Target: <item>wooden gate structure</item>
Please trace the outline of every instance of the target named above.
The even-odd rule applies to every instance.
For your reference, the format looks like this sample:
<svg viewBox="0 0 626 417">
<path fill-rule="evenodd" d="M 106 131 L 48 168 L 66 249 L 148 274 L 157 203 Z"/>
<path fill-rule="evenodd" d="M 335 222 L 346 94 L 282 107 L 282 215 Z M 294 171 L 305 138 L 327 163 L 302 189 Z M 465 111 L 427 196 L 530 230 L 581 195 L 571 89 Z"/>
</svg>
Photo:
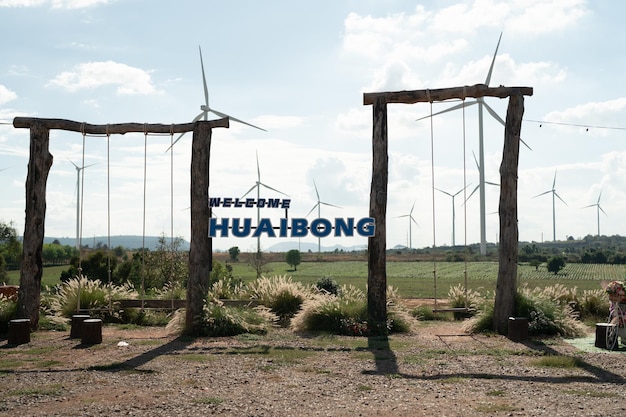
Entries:
<svg viewBox="0 0 626 417">
<path fill-rule="evenodd" d="M 388 152 L 387 103 L 414 104 L 420 102 L 430 102 L 471 98 L 488 97 L 509 98 L 505 127 L 503 154 L 500 170 L 500 185 L 499 213 L 500 221 L 499 232 L 500 238 L 499 263 L 493 323 L 494 330 L 501 334 L 506 334 L 508 327 L 508 318 L 513 314 L 517 282 L 518 239 L 517 188 L 520 134 L 524 107 L 524 95 L 533 96 L 533 87 L 489 87 L 483 84 L 443 89 L 369 93 L 363 93 L 363 105 L 373 105 L 372 163 L 373 165 L 370 198 L 369 215 L 375 219 L 376 227 L 374 236 L 368 238 L 368 319 L 373 329 L 383 330 L 387 319 L 386 292 L 387 287 L 386 268 L 386 218 L 388 175 Z"/>
<path fill-rule="evenodd" d="M 185 333 L 190 334 L 196 333 L 194 318 L 200 316 L 207 291 L 211 266 L 212 246 L 208 234 L 209 216 L 208 197 L 210 150 L 212 129 L 218 127 L 230 127 L 228 118 L 209 121 L 197 121 L 192 123 L 167 125 L 163 124 L 127 123 L 118 124 L 96 125 L 62 119 L 30 118 L 18 117 L 12 122 L 15 128 L 30 128 L 30 151 L 26 187 L 26 197 L 25 222 L 19 286 L 17 317 L 22 318 L 29 318 L 32 330 L 38 327 L 41 282 L 43 267 L 42 251 L 45 232 L 46 198 L 47 179 L 54 157 L 49 153 L 50 130 L 55 129 L 98 135 L 123 134 L 133 132 L 148 134 L 168 134 L 193 132 L 191 164 L 191 234 L 189 258 L 189 279 L 187 287 L 187 303 Z"/>
</svg>

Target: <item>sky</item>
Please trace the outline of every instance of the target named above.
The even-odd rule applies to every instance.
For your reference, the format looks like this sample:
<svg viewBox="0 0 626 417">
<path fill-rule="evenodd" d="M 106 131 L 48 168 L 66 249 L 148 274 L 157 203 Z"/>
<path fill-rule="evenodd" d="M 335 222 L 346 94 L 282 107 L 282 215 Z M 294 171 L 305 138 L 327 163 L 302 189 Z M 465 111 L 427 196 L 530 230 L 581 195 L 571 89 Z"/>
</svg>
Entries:
<svg viewBox="0 0 626 417">
<path fill-rule="evenodd" d="M 625 52 L 626 32 L 622 29 L 626 3 L 577 0 L 456 1 L 356 0 L 279 1 L 31 0 L 0 0 L 2 59 L 0 67 L 0 221 L 13 224 L 23 234 L 26 178 L 29 155 L 29 131 L 12 127 L 14 117 L 59 118 L 94 124 L 133 123 L 189 123 L 199 114 L 204 95 L 199 47 L 202 51 L 210 107 L 264 129 L 258 129 L 231 121 L 229 129 L 215 128 L 212 135 L 209 192 L 212 197 L 242 197 L 258 181 L 289 196 L 261 187 L 260 198 L 290 198 L 290 218 L 317 219 L 317 190 L 322 204 L 321 217 L 331 219 L 368 217 L 372 167 L 372 107 L 363 105 L 363 92 L 448 88 L 484 83 L 501 35 L 489 86 L 532 86 L 534 95 L 526 98 L 518 176 L 518 219 L 520 242 L 538 242 L 598 235 L 598 222 L 601 235 L 626 235 L 626 136 Z M 82 207 L 81 239 L 109 235 L 162 235 L 190 238 L 190 180 L 191 134 L 184 135 L 168 153 L 171 136 L 132 134 L 97 137 L 53 129 L 49 149 L 55 159 L 47 181 L 46 237 L 76 237 L 76 206 Z M 480 241 L 478 192 L 469 197 L 478 184 L 478 107 L 470 106 L 422 120 L 417 120 L 460 103 L 389 104 L 389 171 L 387 218 L 387 247 L 473 244 Z M 484 112 L 485 176 L 487 182 L 500 183 L 504 127 Z M 486 241 L 497 244 L 499 187 L 486 184 Z M 257 250 L 256 238 L 216 237 L 213 249 Z M 214 210 L 218 218 L 257 218 L 256 208 L 219 208 Z M 367 245 L 365 236 L 322 238 L 321 245 Z M 279 242 L 319 243 L 312 235 L 301 238 L 260 238 L 261 251 Z M 488 97 L 484 100 L 504 120 L 508 100 Z M 285 211 L 265 208 L 260 215 L 276 223 Z M 77 169 L 85 165 L 82 198 L 77 199 Z M 553 224 L 552 184 L 557 194 Z M 409 212 L 415 221 L 409 231 Z"/>
</svg>

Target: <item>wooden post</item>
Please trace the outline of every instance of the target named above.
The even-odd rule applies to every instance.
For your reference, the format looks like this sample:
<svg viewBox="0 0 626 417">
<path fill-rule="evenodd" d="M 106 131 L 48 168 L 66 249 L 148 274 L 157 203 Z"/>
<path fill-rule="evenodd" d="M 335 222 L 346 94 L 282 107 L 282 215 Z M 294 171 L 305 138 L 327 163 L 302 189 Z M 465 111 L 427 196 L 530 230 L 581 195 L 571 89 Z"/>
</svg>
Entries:
<svg viewBox="0 0 626 417">
<path fill-rule="evenodd" d="M 517 279 L 518 243 L 519 234 L 518 229 L 517 196 L 519 150 L 521 126 L 524 109 L 524 98 L 521 93 L 510 95 L 506 119 L 502 162 L 500 167 L 501 185 L 499 208 L 500 226 L 499 266 L 495 297 L 493 327 L 499 334 L 506 335 L 508 330 L 508 318 L 514 315 Z"/>
<path fill-rule="evenodd" d="M 212 253 L 211 242 L 208 236 L 208 231 L 210 214 L 208 205 L 209 197 L 209 172 L 210 150 L 212 131 L 210 125 L 205 122 L 197 122 L 193 132 L 191 166 L 191 235 L 189 261 L 189 279 L 187 287 L 187 302 L 185 331 L 186 335 L 198 335 L 198 321 L 201 316 L 209 284 L 209 277 L 211 269 L 211 257 Z"/>
<path fill-rule="evenodd" d="M 387 104 L 384 97 L 379 97 L 374 100 L 373 109 L 373 126 L 372 149 L 373 155 L 372 176 L 370 198 L 369 215 L 375 219 L 375 234 L 368 239 L 368 323 L 370 330 L 376 333 L 384 332 L 387 318 L 386 295 L 387 284 L 386 273 L 386 218 L 388 175 L 388 142 L 387 119 Z"/>
<path fill-rule="evenodd" d="M 98 344 L 102 343 L 102 319 L 87 319 L 82 322 L 81 327 L 81 344 Z"/>
<path fill-rule="evenodd" d="M 17 317 L 30 319 L 30 325 L 33 330 L 38 327 L 40 301 L 40 292 L 43 269 L 42 251 L 45 233 L 46 195 L 47 178 L 54 159 L 49 152 L 49 129 L 42 123 L 33 123 L 30 127 L 30 153 L 26 186 L 25 226 L 24 231 L 20 278 L 20 286 L 18 294 Z"/>
</svg>

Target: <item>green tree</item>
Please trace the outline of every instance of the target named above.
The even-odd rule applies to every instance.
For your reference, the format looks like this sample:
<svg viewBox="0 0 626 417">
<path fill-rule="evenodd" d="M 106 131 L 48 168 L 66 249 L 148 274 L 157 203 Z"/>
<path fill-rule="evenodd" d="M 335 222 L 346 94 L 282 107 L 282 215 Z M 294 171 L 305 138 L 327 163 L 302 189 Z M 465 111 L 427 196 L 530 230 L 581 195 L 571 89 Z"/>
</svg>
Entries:
<svg viewBox="0 0 626 417">
<path fill-rule="evenodd" d="M 549 272 L 553 272 L 555 275 L 565 267 L 565 258 L 561 256 L 552 256 L 547 263 L 547 269 Z"/>
<path fill-rule="evenodd" d="M 22 246 L 17 237 L 16 229 L 10 224 L 0 222 L 0 257 L 4 258 L 4 267 L 0 266 L 0 273 L 5 273 L 7 269 L 14 269 L 19 267 L 22 249 Z"/>
<path fill-rule="evenodd" d="M 287 252 L 286 257 L 286 261 L 289 265 L 293 266 L 294 270 L 297 270 L 297 266 L 301 263 L 301 255 L 300 251 L 296 249 L 292 249 Z"/>
<path fill-rule="evenodd" d="M 238 261 L 238 257 L 240 253 L 240 249 L 236 246 L 229 248 L 228 252 L 229 252 L 230 259 L 234 262 L 236 262 Z"/>
</svg>

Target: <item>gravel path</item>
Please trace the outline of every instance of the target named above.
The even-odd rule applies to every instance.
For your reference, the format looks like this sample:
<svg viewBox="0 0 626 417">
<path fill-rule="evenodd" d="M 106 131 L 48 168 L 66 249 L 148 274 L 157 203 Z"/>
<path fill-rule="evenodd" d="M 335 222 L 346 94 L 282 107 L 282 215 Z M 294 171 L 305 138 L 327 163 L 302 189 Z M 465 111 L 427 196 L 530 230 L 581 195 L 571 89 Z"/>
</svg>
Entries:
<svg viewBox="0 0 626 417">
<path fill-rule="evenodd" d="M 587 351 L 560 339 L 535 339 L 519 344 L 500 336 L 465 335 L 461 323 L 420 323 L 414 334 L 393 336 L 388 340 L 327 336 L 308 337 L 283 329 L 274 329 L 267 336 L 189 339 L 168 336 L 162 328 L 123 330 L 110 326 L 104 327 L 102 344 L 85 347 L 66 333 L 41 331 L 33 334 L 29 344 L 11 347 L 0 339 L 0 416 L 180 416 L 203 415 L 240 416 L 622 416 L 626 411 L 626 364 L 624 352 Z M 568 366 L 548 366 L 540 361 L 551 355 L 558 355 Z"/>
</svg>

